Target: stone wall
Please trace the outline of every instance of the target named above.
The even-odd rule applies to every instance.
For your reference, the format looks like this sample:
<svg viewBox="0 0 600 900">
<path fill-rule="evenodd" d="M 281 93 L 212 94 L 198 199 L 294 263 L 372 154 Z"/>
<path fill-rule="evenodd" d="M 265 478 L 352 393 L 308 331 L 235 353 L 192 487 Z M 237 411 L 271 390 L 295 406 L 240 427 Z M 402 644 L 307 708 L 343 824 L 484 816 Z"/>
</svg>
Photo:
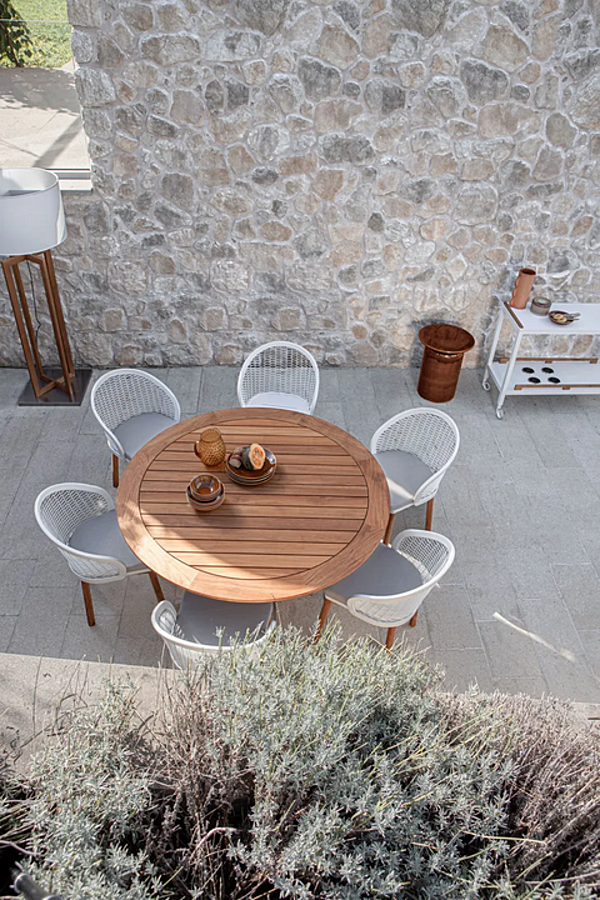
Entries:
<svg viewBox="0 0 600 900">
<path fill-rule="evenodd" d="M 497 299 L 508 297 L 521 265 L 537 268 L 537 292 L 562 300 L 595 301 L 600 287 L 600 223 L 598 219 L 600 132 L 600 0 L 206 0 L 69 0 L 78 86 L 92 162 L 93 194 L 65 196 L 70 238 L 54 253 L 77 360 L 99 366 L 233 364 L 262 341 L 287 338 L 310 347 L 322 364 L 405 366 L 418 359 L 417 333 L 422 324 L 445 319 L 468 328 L 478 341 L 466 364 L 480 361 Z M 10 362 L 21 357 L 12 330 L 4 326 L 0 355 Z"/>
</svg>

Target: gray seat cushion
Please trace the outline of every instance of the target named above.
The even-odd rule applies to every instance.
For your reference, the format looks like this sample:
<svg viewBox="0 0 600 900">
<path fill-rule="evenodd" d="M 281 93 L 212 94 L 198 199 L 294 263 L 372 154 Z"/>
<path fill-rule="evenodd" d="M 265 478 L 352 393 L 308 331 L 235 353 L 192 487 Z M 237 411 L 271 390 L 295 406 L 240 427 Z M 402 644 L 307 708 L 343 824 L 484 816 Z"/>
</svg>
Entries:
<svg viewBox="0 0 600 900">
<path fill-rule="evenodd" d="M 75 549 L 88 553 L 116 558 L 123 562 L 128 570 L 141 569 L 146 568 L 130 549 L 122 535 L 117 519 L 116 510 L 111 510 L 93 518 L 88 519 L 77 527 L 73 533 L 68 543 Z"/>
<path fill-rule="evenodd" d="M 257 638 L 265 633 L 272 613 L 272 603 L 241 603 L 221 601 L 201 596 L 186 590 L 182 600 L 177 621 L 177 636 L 189 641 L 209 646 L 218 646 L 217 629 L 223 629 L 222 645 L 230 644 L 237 633 L 243 640 L 248 630 L 252 633 L 260 626 Z"/>
<path fill-rule="evenodd" d="M 114 433 L 123 447 L 127 458 L 131 459 L 146 443 L 158 434 L 175 424 L 175 420 L 162 414 L 156 413 L 144 413 L 131 418 L 114 429 Z"/>
<path fill-rule="evenodd" d="M 392 514 L 411 506 L 417 491 L 434 473 L 429 467 L 413 454 L 399 450 L 388 450 L 376 453 L 376 459 L 386 475 L 390 492 L 390 505 Z"/>
<path fill-rule="evenodd" d="M 400 594 L 421 586 L 423 582 L 422 576 L 413 564 L 387 545 L 380 543 L 369 559 L 350 575 L 325 590 L 325 596 L 329 598 L 345 604 L 349 598 L 359 595 L 367 595 L 375 597 L 387 597 Z"/>
<path fill-rule="evenodd" d="M 293 411 L 306 413 L 310 412 L 309 404 L 305 399 L 295 394 L 278 392 L 266 392 L 255 395 L 246 402 L 246 407 L 262 407 L 283 409 Z"/>
</svg>

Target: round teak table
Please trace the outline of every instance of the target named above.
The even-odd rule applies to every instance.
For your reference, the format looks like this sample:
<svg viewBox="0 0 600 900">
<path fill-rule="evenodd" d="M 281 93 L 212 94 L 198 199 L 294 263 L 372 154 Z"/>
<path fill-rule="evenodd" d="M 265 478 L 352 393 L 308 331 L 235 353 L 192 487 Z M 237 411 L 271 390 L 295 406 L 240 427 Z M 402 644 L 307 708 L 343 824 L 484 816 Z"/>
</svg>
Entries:
<svg viewBox="0 0 600 900">
<path fill-rule="evenodd" d="M 375 459 L 361 443 L 336 426 L 308 415 L 278 409 L 228 409 L 185 420 L 158 435 L 139 451 L 125 469 L 116 498 L 118 521 L 127 543 L 142 562 L 165 579 L 190 591 L 224 601 L 251 602 L 291 599 L 320 590 L 349 575 L 371 555 L 382 538 L 389 516 L 389 491 L 384 474 Z M 238 446 L 256 442 L 270 449 L 277 457 L 277 472 L 269 482 L 255 486 L 236 485 L 226 476 L 224 465 L 207 469 L 194 454 L 194 444 L 203 428 L 215 425 L 224 437 L 228 453 Z M 198 513 L 187 503 L 186 490 L 191 478 L 205 470 L 216 474 L 225 485 L 225 502 L 212 512 Z"/>
</svg>

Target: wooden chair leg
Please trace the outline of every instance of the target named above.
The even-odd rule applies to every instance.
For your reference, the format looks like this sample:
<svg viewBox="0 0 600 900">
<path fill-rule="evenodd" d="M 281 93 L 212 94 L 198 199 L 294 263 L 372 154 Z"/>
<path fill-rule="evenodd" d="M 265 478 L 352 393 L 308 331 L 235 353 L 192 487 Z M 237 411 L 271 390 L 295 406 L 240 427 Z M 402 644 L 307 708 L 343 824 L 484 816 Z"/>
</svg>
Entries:
<svg viewBox="0 0 600 900">
<path fill-rule="evenodd" d="M 395 514 L 390 514 L 388 522 L 385 533 L 383 539 L 383 543 L 387 544 L 389 545 L 394 523 L 395 519 Z"/>
<path fill-rule="evenodd" d="M 326 598 L 325 598 L 320 614 L 318 623 L 314 638 L 314 641 L 317 642 L 321 635 L 322 630 L 332 604 L 332 601 Z"/>
<path fill-rule="evenodd" d="M 118 489 L 119 483 L 119 458 L 114 453 L 112 456 L 112 472 L 113 486 Z"/>
<path fill-rule="evenodd" d="M 417 622 L 418 613 L 418 609 L 414 614 L 410 620 L 409 624 L 411 627 L 415 627 Z"/>
<path fill-rule="evenodd" d="M 390 627 L 387 632 L 386 643 L 386 649 L 390 651 L 393 647 L 395 638 L 396 627 Z"/>
<path fill-rule="evenodd" d="M 426 520 L 425 529 L 431 531 L 432 527 L 433 512 L 434 496 L 428 502 L 426 508 Z"/>
<path fill-rule="evenodd" d="M 164 601 L 165 599 L 158 577 L 154 572 L 150 571 L 149 576 L 157 598 L 157 601 L 160 602 Z"/>
<path fill-rule="evenodd" d="M 95 618 L 90 585 L 86 582 L 81 581 L 88 625 L 93 627 L 95 624 Z"/>
</svg>

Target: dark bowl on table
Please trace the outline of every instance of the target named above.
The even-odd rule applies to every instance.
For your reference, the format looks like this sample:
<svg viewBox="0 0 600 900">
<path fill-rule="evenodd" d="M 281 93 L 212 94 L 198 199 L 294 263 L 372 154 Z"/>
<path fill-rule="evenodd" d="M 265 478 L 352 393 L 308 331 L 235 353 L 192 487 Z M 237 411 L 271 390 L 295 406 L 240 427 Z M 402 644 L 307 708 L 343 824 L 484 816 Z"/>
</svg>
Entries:
<svg viewBox="0 0 600 900">
<path fill-rule="evenodd" d="M 217 477 L 211 474 L 203 473 L 192 479 L 189 485 L 189 495 L 196 501 L 200 503 L 210 503 L 215 501 L 223 492 L 223 485 Z"/>
</svg>

